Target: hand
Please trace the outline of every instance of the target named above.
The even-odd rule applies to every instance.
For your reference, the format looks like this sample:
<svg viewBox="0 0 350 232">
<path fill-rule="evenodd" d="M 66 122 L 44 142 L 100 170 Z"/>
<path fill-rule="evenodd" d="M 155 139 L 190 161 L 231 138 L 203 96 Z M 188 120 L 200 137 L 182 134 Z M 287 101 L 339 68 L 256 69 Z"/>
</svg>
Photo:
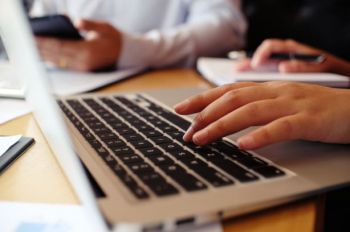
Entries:
<svg viewBox="0 0 350 232">
<path fill-rule="evenodd" d="M 121 33 L 108 23 L 93 21 L 83 20 L 78 23 L 77 28 L 81 31 L 86 31 L 86 40 L 79 41 L 63 40 L 54 38 L 42 37 L 38 37 L 36 38 L 40 53 L 44 60 L 51 62 L 61 68 L 66 68 L 81 71 L 90 71 L 107 67 L 112 65 L 116 65 L 121 49 Z"/>
<path fill-rule="evenodd" d="M 328 88 L 315 85 L 286 82 L 267 82 L 262 84 L 254 83 L 237 83 L 216 88 L 190 98 L 175 106 L 176 112 L 180 114 L 188 114 L 199 113 L 184 136 L 185 141 L 192 141 L 198 145 L 204 145 L 224 136 L 234 133 L 252 126 L 263 126 L 238 139 L 238 145 L 243 149 L 254 149 L 281 141 L 299 139 L 335 143 L 350 143 L 350 90 Z"/>
<path fill-rule="evenodd" d="M 233 68 L 237 71 L 242 71 L 253 70 L 258 69 L 269 62 L 269 58 L 272 53 L 293 53 L 316 54 L 320 54 L 325 55 L 326 59 L 323 63 L 311 62 L 299 61 L 295 60 L 287 61 L 282 61 L 278 63 L 278 70 L 283 73 L 300 72 L 330 72 L 337 73 L 350 76 L 350 62 L 343 60 L 332 55 L 324 51 L 304 45 L 293 40 L 289 40 L 267 39 L 258 47 L 254 54 L 252 59 L 246 59 L 237 63 Z"/>
</svg>

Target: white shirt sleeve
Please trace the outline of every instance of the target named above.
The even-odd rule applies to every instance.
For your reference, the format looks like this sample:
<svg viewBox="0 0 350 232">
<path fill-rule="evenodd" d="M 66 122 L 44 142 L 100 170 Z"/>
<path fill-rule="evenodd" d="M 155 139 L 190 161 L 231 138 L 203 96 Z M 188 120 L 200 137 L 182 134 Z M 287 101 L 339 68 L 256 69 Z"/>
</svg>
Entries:
<svg viewBox="0 0 350 232">
<path fill-rule="evenodd" d="M 240 0 L 188 0 L 188 14 L 185 23 L 172 29 L 164 30 L 154 30 L 142 35 L 123 33 L 123 42 L 121 54 L 118 64 L 119 68 L 124 68 L 142 66 L 151 67 L 180 66 L 193 66 L 196 60 L 200 56 L 215 56 L 224 54 L 230 50 L 242 48 L 244 44 L 244 37 L 246 29 L 246 23 L 241 11 Z"/>
</svg>

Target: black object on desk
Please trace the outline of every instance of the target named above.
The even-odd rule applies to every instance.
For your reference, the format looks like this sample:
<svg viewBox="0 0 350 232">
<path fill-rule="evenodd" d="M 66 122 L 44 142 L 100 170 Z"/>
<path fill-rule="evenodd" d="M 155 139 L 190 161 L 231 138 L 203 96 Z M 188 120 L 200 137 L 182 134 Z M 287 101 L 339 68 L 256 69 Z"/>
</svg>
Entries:
<svg viewBox="0 0 350 232">
<path fill-rule="evenodd" d="M 34 143 L 34 139 L 33 138 L 25 137 L 21 137 L 20 140 L 7 150 L 6 153 L 1 156 L 0 157 L 0 174 L 7 168 L 22 154 Z"/>
</svg>

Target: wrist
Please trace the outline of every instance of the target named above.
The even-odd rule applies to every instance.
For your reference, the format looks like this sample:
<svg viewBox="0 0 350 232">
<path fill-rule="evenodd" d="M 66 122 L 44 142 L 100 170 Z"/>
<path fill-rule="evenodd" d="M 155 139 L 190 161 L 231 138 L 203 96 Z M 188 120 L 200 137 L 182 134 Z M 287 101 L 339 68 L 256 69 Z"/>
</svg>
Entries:
<svg viewBox="0 0 350 232">
<path fill-rule="evenodd" d="M 329 67 L 329 71 L 333 73 L 337 73 L 343 75 L 350 76 L 350 62 L 334 56 L 330 55 L 330 59 L 329 57 L 330 62 Z"/>
</svg>

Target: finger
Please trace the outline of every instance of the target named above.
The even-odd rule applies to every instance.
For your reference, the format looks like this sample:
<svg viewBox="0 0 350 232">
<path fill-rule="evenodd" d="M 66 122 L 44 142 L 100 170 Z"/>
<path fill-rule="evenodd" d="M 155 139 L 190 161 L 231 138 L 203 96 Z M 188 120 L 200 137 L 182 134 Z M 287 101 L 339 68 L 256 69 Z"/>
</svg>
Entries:
<svg viewBox="0 0 350 232">
<path fill-rule="evenodd" d="M 65 41 L 61 41 L 60 49 L 53 47 L 49 47 L 40 50 L 41 55 L 45 60 L 53 63 L 57 66 L 63 68 L 70 68 L 76 70 L 82 71 L 86 71 L 89 67 L 89 57 L 88 50 L 89 42 L 85 41 L 77 42 L 79 41 Z M 62 62 L 65 64 L 62 66 Z"/>
<path fill-rule="evenodd" d="M 81 48 L 80 44 L 85 42 L 72 41 L 68 40 L 64 40 L 52 38 L 46 37 L 48 38 L 40 37 L 36 39 L 39 49 L 40 53 L 51 54 L 51 56 L 55 56 L 53 55 L 59 56 L 63 54 L 70 55 L 75 55 L 80 53 L 81 49 Z"/>
<path fill-rule="evenodd" d="M 285 100 L 269 99 L 270 100 L 265 100 L 251 103 L 242 107 L 231 113 L 226 115 L 203 129 L 197 132 L 193 136 L 193 142 L 199 145 L 204 145 L 225 136 L 252 126 L 262 125 L 268 123 L 281 117 L 289 115 L 294 114 L 294 112 L 290 106 L 286 104 Z"/>
<path fill-rule="evenodd" d="M 303 116 L 297 114 L 292 116 L 283 117 L 264 126 L 242 137 L 238 140 L 238 144 L 241 149 L 251 150 L 255 149 L 271 144 L 283 141 L 299 139 L 303 138 L 305 131 L 306 126 L 303 119 Z"/>
<path fill-rule="evenodd" d="M 202 110 L 208 105 L 220 97 L 227 92 L 231 90 L 237 89 L 250 86 L 259 85 L 256 83 L 246 82 L 242 82 L 240 83 L 230 84 L 215 88 L 195 96 L 189 98 L 184 101 L 181 102 L 174 106 L 176 112 L 180 114 L 191 114 L 196 113 Z"/>
<path fill-rule="evenodd" d="M 255 68 L 267 62 L 272 53 L 282 53 L 287 52 L 285 53 L 294 52 L 303 52 L 302 49 L 303 46 L 292 40 L 284 40 L 272 39 L 268 39 L 263 42 L 257 49 L 253 56 L 252 61 L 252 66 Z"/>
<path fill-rule="evenodd" d="M 322 72 L 326 71 L 327 65 L 325 62 L 321 63 L 313 62 L 309 62 L 294 60 L 290 61 L 287 61 L 281 62 L 278 66 L 279 71 L 285 73 L 304 72 Z"/>
<path fill-rule="evenodd" d="M 242 72 L 252 70 L 251 63 L 251 59 L 245 59 L 243 60 L 234 62 L 233 66 L 233 70 L 236 72 Z"/>
<path fill-rule="evenodd" d="M 252 102 L 264 100 L 276 97 L 276 92 L 268 89 L 262 85 L 258 86 L 247 87 L 239 89 L 229 91 L 219 98 L 210 104 L 202 111 L 197 115 L 193 122 L 191 126 L 187 131 L 184 136 L 184 140 L 188 142 L 192 140 L 192 137 L 195 132 L 200 130 L 210 124 L 242 106 Z"/>
<path fill-rule="evenodd" d="M 60 52 L 62 44 L 62 40 L 54 38 L 48 37 L 37 37 L 36 39 L 37 45 L 39 49 L 39 50 L 44 51 Z"/>
<path fill-rule="evenodd" d="M 105 33 L 108 30 L 109 26 L 107 23 L 99 21 L 95 21 L 83 19 L 81 20 L 79 20 L 76 24 L 77 28 L 82 31 L 96 31 L 101 33 Z"/>
</svg>

